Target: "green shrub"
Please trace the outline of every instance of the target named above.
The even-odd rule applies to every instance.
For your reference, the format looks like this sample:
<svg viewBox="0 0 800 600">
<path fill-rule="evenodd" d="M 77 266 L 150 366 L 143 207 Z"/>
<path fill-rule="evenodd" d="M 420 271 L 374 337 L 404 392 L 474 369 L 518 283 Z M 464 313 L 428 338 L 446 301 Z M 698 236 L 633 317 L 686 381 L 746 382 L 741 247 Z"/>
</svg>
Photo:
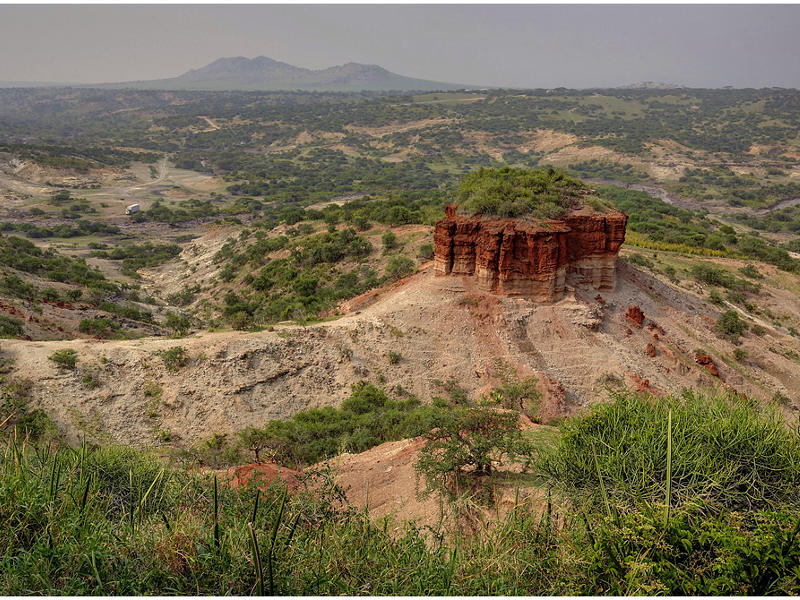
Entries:
<svg viewBox="0 0 800 600">
<path fill-rule="evenodd" d="M 54 437 L 57 433 L 57 428 L 55 424 L 43 409 L 34 409 L 32 410 L 23 412 L 14 424 L 18 434 L 33 441 Z"/>
<path fill-rule="evenodd" d="M 661 512 L 644 509 L 603 520 L 580 551 L 585 571 L 579 578 L 599 593 L 611 595 L 644 595 L 697 596 L 730 594 L 756 596 L 791 593 L 798 585 L 798 576 L 789 572 L 788 564 L 797 564 L 800 559 L 800 547 L 795 536 L 800 532 L 800 519 L 797 513 L 767 510 L 748 510 L 746 514 L 728 512 L 718 515 L 710 515 L 700 507 L 690 506 L 674 512 L 665 524 Z"/>
<path fill-rule="evenodd" d="M 491 475 L 506 459 L 514 459 L 529 452 L 520 431 L 519 414 L 515 411 L 500 412 L 492 406 L 481 405 L 469 407 L 457 407 L 439 413 L 435 428 L 426 434 L 426 443 L 421 450 L 415 463 L 415 471 L 426 480 L 421 495 L 426 496 L 435 491 L 454 498 L 465 491 L 473 491 L 478 478 Z"/>
<path fill-rule="evenodd" d="M 372 385 L 361 382 L 352 387 L 351 396 L 344 401 L 340 408 L 327 407 L 302 411 L 287 421 L 272 420 L 262 428 L 249 429 L 241 434 L 237 447 L 256 453 L 257 444 L 259 456 L 264 452 L 268 452 L 272 459 L 291 466 L 309 465 L 337 454 L 342 451 L 361 452 L 381 443 L 424 434 L 434 426 L 439 409 L 423 404 L 413 397 L 402 400 L 391 399 L 383 391 Z"/>
<path fill-rule="evenodd" d="M 90 267 L 83 259 L 76 259 L 60 254 L 53 249 L 42 250 L 28 240 L 13 236 L 0 236 L 0 265 L 38 276 L 48 280 L 85 286 L 98 293 L 114 292 L 118 290 L 117 286 L 108 281 L 98 269 Z M 11 295 L 34 299 L 37 294 L 36 287 L 15 276 L 6 276 L 0 282 L 0 289 Z"/>
<path fill-rule="evenodd" d="M 711 289 L 709 295 L 709 301 L 717 305 L 724 305 L 725 300 L 721 294 L 715 289 Z"/>
<path fill-rule="evenodd" d="M 71 200 L 71 192 L 68 190 L 59 190 L 50 197 L 49 203 L 56 206 L 62 205 Z"/>
<path fill-rule="evenodd" d="M 106 317 L 98 317 L 92 318 L 82 319 L 79 324 L 78 331 L 101 338 L 109 338 L 115 335 L 121 328 L 117 323 Z"/>
<path fill-rule="evenodd" d="M 164 326 L 172 331 L 177 336 L 185 336 L 188 332 L 191 326 L 191 318 L 185 315 L 168 311 L 166 315 Z"/>
<path fill-rule="evenodd" d="M 234 265 L 229 263 L 221 270 L 219 276 L 222 281 L 226 282 L 230 282 L 236 277 L 237 273 L 237 269 Z"/>
<path fill-rule="evenodd" d="M 56 350 L 49 358 L 62 369 L 74 369 L 77 363 L 78 355 L 76 351 L 72 349 L 65 349 Z"/>
<path fill-rule="evenodd" d="M 89 389 L 95 389 L 101 385 L 101 382 L 96 372 L 90 371 L 82 371 L 81 377 L 81 381 L 84 386 Z"/>
<path fill-rule="evenodd" d="M 60 296 L 58 292 L 55 288 L 49 287 L 40 290 L 40 298 L 45 301 L 51 302 L 55 302 L 60 300 Z"/>
<path fill-rule="evenodd" d="M 266 450 L 279 444 L 279 441 L 266 430 L 254 427 L 247 427 L 239 432 L 238 446 L 244 448 L 253 453 L 253 457 L 256 463 L 261 461 L 261 453 Z"/>
<path fill-rule="evenodd" d="M 183 346 L 177 346 L 166 350 L 159 352 L 163 362 L 168 371 L 174 372 L 186 365 L 188 360 L 188 352 Z"/>
<path fill-rule="evenodd" d="M 693 277 L 698 280 L 711 285 L 715 285 L 728 288 L 733 287 L 733 282 L 735 278 L 726 271 L 712 265 L 703 263 L 699 263 L 692 266 L 691 270 Z"/>
<path fill-rule="evenodd" d="M 747 330 L 747 324 L 739 315 L 737 311 L 733 310 L 727 310 L 720 316 L 715 325 L 715 328 L 721 333 L 735 341 Z"/>
<path fill-rule="evenodd" d="M 168 295 L 166 299 L 168 303 L 177 306 L 186 306 L 195 301 L 197 289 L 184 286 L 181 291 Z"/>
<path fill-rule="evenodd" d="M 131 305 L 120 304 L 109 302 L 101 302 L 97 308 L 104 311 L 129 319 L 151 323 L 153 322 L 153 318 L 150 312 L 140 310 L 136 307 Z M 131 292 L 131 296 L 135 298 L 137 294 L 135 292 Z M 113 329 L 116 324 L 112 322 L 111 325 Z"/>
<path fill-rule="evenodd" d="M 753 264 L 747 264 L 746 266 L 740 267 L 739 271 L 744 275 L 749 278 L 754 279 L 764 279 L 764 277 Z"/>
<path fill-rule="evenodd" d="M 22 280 L 21 278 L 11 275 L 13 276 L 5 276 L 0 283 L 0 290 L 11 296 L 32 300 L 36 298 L 37 290 L 35 286 Z"/>
<path fill-rule="evenodd" d="M 693 277 L 699 281 L 706 283 L 710 285 L 720 286 L 732 291 L 741 293 L 744 292 L 759 293 L 760 289 L 760 284 L 751 282 L 737 278 L 724 269 L 705 263 L 699 263 L 692 266 L 691 272 Z"/>
<path fill-rule="evenodd" d="M 679 283 L 680 279 L 675 268 L 671 265 L 667 265 L 662 269 L 662 273 L 673 283 Z"/>
<path fill-rule="evenodd" d="M 432 260 L 434 257 L 434 245 L 430 243 L 426 243 L 421 245 L 418 252 L 418 257 L 422 260 Z"/>
<path fill-rule="evenodd" d="M 385 273 L 388 280 L 397 280 L 407 276 L 414 272 L 416 268 L 414 261 L 404 256 L 391 256 L 387 262 Z"/>
<path fill-rule="evenodd" d="M 15 317 L 4 315 L 0 315 L 0 338 L 5 338 L 22 336 L 24 332 L 24 321 Z"/>
<path fill-rule="evenodd" d="M 444 390 L 448 395 L 448 399 L 451 406 L 468 405 L 469 401 L 467 393 L 459 384 L 457 380 L 453 379 L 450 379 L 445 382 L 438 380 L 433 380 L 433 383 L 438 387 Z"/>
<path fill-rule="evenodd" d="M 254 324 L 254 321 L 252 315 L 245 311 L 236 311 L 229 316 L 228 320 L 232 328 L 238 330 L 246 330 L 252 328 Z"/>
<path fill-rule="evenodd" d="M 132 244 L 124 246 L 118 246 L 110 251 L 94 251 L 92 255 L 104 258 L 122 261 L 122 271 L 127 274 L 135 275 L 137 270 L 141 268 L 157 266 L 177 257 L 181 252 L 181 247 L 176 244 L 157 244 L 150 242 L 139 244 Z"/>
<path fill-rule="evenodd" d="M 649 259 L 638 253 L 632 253 L 627 258 L 627 262 L 634 265 L 644 267 L 654 271 L 655 265 L 652 260 Z"/>
<path fill-rule="evenodd" d="M 364 215 L 356 215 L 353 219 L 353 224 L 357 230 L 363 232 L 368 230 L 371 228 L 371 224 L 368 218 Z"/>
<path fill-rule="evenodd" d="M 496 374 L 500 379 L 503 385 L 493 391 L 493 396 L 504 408 L 518 411 L 535 421 L 537 420 L 541 399 L 540 385 L 537 379 L 532 377 L 520 378 L 514 370 L 503 364 Z"/>
<path fill-rule="evenodd" d="M 391 231 L 386 231 L 382 236 L 382 244 L 385 252 L 395 249 L 398 245 L 397 237 L 395 233 Z"/>
</svg>

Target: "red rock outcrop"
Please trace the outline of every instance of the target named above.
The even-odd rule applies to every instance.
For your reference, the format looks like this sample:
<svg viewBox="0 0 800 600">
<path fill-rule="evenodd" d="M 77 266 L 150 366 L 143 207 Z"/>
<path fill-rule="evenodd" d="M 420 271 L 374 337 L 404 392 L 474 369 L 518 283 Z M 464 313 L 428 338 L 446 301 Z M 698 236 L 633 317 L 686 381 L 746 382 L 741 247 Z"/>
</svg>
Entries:
<svg viewBox="0 0 800 600">
<path fill-rule="evenodd" d="M 712 376 L 719 377 L 719 373 L 717 368 L 712 359 L 709 355 L 698 352 L 696 352 L 695 359 L 696 363 L 704 367 Z"/>
<path fill-rule="evenodd" d="M 652 343 L 648 343 L 646 347 L 646 354 L 651 357 L 655 357 L 656 355 L 656 351 L 655 347 Z"/>
<path fill-rule="evenodd" d="M 651 385 L 649 379 L 643 379 L 638 375 L 634 373 L 630 373 L 629 376 L 634 385 L 637 392 L 648 393 L 657 396 L 663 396 L 665 393 Z"/>
<path fill-rule="evenodd" d="M 640 307 L 636 305 L 630 305 L 624 315 L 625 319 L 632 324 L 636 325 L 638 327 L 642 327 L 644 320 L 644 314 Z"/>
<path fill-rule="evenodd" d="M 447 205 L 445 218 L 437 223 L 434 234 L 435 252 L 435 274 L 440 275 L 474 275 L 480 288 L 498 293 L 531 296 L 537 299 L 552 300 L 564 292 L 567 276 L 574 284 L 591 286 L 597 289 L 613 289 L 615 282 L 615 258 L 624 239 L 627 216 L 621 212 L 595 213 L 584 210 L 572 211 L 561 219 L 536 222 L 512 219 L 495 219 L 457 215 L 455 205 Z"/>
</svg>

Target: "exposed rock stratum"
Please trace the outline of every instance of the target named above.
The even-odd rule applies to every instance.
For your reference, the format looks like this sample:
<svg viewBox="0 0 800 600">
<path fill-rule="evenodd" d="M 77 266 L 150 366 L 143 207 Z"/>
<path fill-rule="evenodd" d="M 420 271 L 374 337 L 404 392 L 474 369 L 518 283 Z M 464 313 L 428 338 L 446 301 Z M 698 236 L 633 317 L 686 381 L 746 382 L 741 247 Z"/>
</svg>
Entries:
<svg viewBox="0 0 800 600">
<path fill-rule="evenodd" d="M 615 283 L 615 260 L 625 236 L 627 215 L 618 211 L 596 213 L 586 209 L 571 211 L 559 219 L 538 222 L 514 219 L 500 219 L 457 215 L 455 205 L 446 205 L 446 218 L 439 221 L 435 229 L 435 274 L 440 275 L 474 275 L 480 289 L 503 294 L 528 296 L 540 300 L 556 300 L 563 295 L 568 278 L 572 284 L 592 287 L 599 290 L 613 290 Z"/>
</svg>

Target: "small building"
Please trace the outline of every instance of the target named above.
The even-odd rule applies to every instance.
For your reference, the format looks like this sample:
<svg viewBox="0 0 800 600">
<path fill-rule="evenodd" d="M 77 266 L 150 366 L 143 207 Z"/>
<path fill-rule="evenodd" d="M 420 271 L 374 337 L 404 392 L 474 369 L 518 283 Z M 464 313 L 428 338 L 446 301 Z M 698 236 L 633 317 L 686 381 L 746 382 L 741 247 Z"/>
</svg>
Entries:
<svg viewBox="0 0 800 600">
<path fill-rule="evenodd" d="M 140 206 L 137 202 L 137 204 L 132 204 L 126 207 L 126 215 L 131 215 L 140 211 Z"/>
</svg>

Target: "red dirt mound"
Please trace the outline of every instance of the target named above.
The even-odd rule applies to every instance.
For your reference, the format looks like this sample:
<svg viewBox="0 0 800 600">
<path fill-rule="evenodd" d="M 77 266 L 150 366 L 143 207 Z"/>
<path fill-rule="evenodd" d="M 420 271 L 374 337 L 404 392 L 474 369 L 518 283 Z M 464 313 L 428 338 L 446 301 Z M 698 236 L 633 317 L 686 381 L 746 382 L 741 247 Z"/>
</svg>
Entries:
<svg viewBox="0 0 800 600">
<path fill-rule="evenodd" d="M 300 481 L 303 475 L 301 472 L 274 463 L 266 462 L 247 464 L 229 468 L 227 474 L 230 487 L 235 488 L 246 486 L 251 479 L 254 479 L 262 489 L 266 488 L 276 480 L 280 480 L 287 485 L 290 491 L 294 491 L 300 487 Z"/>
</svg>

